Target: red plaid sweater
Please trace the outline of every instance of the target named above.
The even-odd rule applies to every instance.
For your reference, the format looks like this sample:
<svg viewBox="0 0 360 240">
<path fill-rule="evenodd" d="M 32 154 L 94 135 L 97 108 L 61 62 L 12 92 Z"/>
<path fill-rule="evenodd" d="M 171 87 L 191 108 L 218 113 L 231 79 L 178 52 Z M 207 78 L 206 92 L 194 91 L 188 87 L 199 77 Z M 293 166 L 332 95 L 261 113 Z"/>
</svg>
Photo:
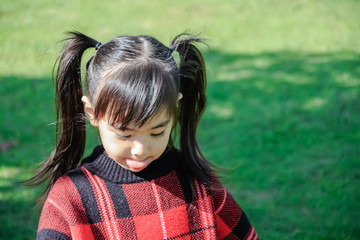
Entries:
<svg viewBox="0 0 360 240">
<path fill-rule="evenodd" d="M 142 171 L 138 173 L 134 173 L 123 168 L 105 154 L 101 147 L 97 147 L 91 155 L 83 161 L 82 166 L 69 172 L 55 183 L 43 207 L 38 230 L 37 239 L 75 239 L 79 240 L 104 239 L 204 239 L 257 239 L 257 235 L 248 220 L 245 214 L 227 191 L 210 191 L 198 182 L 194 184 L 197 194 L 194 199 L 188 182 L 184 177 L 180 163 L 182 156 L 179 152 L 172 150 L 168 151 Z"/>
</svg>

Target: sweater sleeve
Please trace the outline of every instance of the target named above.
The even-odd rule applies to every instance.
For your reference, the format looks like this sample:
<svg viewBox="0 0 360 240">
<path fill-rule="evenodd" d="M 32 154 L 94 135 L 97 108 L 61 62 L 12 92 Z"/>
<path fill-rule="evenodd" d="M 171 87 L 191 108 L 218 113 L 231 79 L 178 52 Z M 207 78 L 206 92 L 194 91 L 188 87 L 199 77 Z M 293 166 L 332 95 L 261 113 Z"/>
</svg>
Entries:
<svg viewBox="0 0 360 240">
<path fill-rule="evenodd" d="M 38 228 L 37 238 L 42 240 L 49 239 L 63 240 L 64 239 L 93 239 L 84 207 L 80 196 L 74 184 L 69 176 L 65 175 L 59 179 L 54 185 L 49 194 L 43 207 Z"/>
<path fill-rule="evenodd" d="M 64 204 L 66 196 L 66 188 L 69 184 L 67 180 L 70 180 L 63 177 L 58 180 L 53 187 L 50 192 L 44 204 L 40 218 L 38 228 L 37 239 L 45 240 L 46 239 L 71 239 L 70 227 L 68 221 L 67 222 L 68 217 L 66 215 L 66 209 L 64 209 Z"/>
<path fill-rule="evenodd" d="M 229 192 L 225 189 L 217 191 L 213 191 L 213 196 L 215 208 L 216 220 L 218 229 L 219 239 L 226 239 L 257 240 L 258 238 L 257 234 L 254 229 L 251 225 L 246 215 L 237 203 Z"/>
<path fill-rule="evenodd" d="M 38 231 L 37 236 L 38 240 L 63 239 L 71 239 L 69 225 L 63 212 L 51 198 L 48 198 L 43 207 L 42 212 L 40 218 Z"/>
</svg>

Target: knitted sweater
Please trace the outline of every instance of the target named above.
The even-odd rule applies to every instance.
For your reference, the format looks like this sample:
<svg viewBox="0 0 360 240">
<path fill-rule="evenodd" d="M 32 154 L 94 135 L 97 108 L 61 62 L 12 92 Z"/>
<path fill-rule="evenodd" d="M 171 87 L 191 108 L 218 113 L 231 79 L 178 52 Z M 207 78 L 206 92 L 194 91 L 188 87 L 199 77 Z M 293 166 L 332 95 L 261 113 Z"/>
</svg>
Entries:
<svg viewBox="0 0 360 240">
<path fill-rule="evenodd" d="M 101 147 L 97 147 L 91 155 L 85 159 L 80 167 L 70 171 L 55 183 L 43 207 L 39 223 L 37 239 L 81 239 L 85 240 L 98 239 L 235 239 L 257 239 L 257 235 L 243 211 L 227 191 L 211 191 L 195 180 L 194 184 L 197 194 L 194 199 L 190 186 L 183 173 L 180 162 L 183 158 L 182 154 L 174 150 L 168 150 L 159 158 L 142 171 L 137 173 L 126 170 L 106 155 Z"/>
</svg>

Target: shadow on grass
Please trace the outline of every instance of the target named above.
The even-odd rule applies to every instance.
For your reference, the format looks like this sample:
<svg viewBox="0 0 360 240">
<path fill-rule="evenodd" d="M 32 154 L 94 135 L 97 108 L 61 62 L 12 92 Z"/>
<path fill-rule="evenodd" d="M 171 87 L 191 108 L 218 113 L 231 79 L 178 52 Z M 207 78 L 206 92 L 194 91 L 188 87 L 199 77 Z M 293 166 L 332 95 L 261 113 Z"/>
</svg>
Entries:
<svg viewBox="0 0 360 240">
<path fill-rule="evenodd" d="M 266 239 L 289 239 L 340 238 L 352 239 L 360 235 L 359 226 L 360 208 L 356 203 L 360 200 L 359 186 L 360 174 L 360 55 L 355 53 L 306 54 L 293 52 L 264 53 L 251 55 L 229 54 L 213 51 L 207 53 L 209 76 L 208 92 L 209 106 L 199 130 L 202 148 L 206 156 L 219 166 L 233 170 L 223 172 L 224 180 L 230 187 L 234 195 L 248 213 L 255 226 Z"/>
<path fill-rule="evenodd" d="M 54 121 L 53 98 L 52 82 L 50 78 L 30 78 L 19 76 L 0 76 L 0 100 L 1 104 L 0 125 L 0 145 L 7 145 L 0 153 L 0 239 L 35 239 L 38 220 L 39 211 L 35 210 L 36 199 L 42 189 L 30 189 L 19 183 L 32 175 L 31 171 L 35 168 L 37 163 L 44 159 L 50 150 L 51 143 L 53 142 L 54 128 L 47 125 Z"/>
<path fill-rule="evenodd" d="M 0 200 L 1 226 L 0 224 L 0 239 L 17 239 L 22 240 L 29 239 L 36 239 L 36 231 L 38 224 L 38 220 L 40 212 L 33 209 L 36 203 L 33 199 L 29 200 L 22 198 L 13 199 L 13 197 L 5 200 L 3 199 Z M 0 191 L 14 191 L 14 189 L 4 189 L 2 187 Z M 17 191 L 28 191 L 26 190 L 20 189 Z"/>
<path fill-rule="evenodd" d="M 358 103 L 360 96 L 360 55 L 351 53 L 315 54 L 304 54 L 288 52 L 280 53 L 266 53 L 255 55 L 235 55 L 210 52 L 206 55 L 210 66 L 210 72 L 208 88 L 209 108 L 202 125 L 206 128 L 212 129 L 217 133 L 219 128 L 211 128 L 212 121 L 217 119 L 224 123 L 225 130 L 233 137 L 242 139 L 249 143 L 251 147 L 250 151 L 257 154 L 264 151 L 264 147 L 275 147 L 287 156 L 290 152 L 284 152 L 279 148 L 278 143 L 290 144 L 282 140 L 301 141 L 302 145 L 309 147 L 321 140 L 329 141 L 324 137 L 341 138 L 346 134 L 345 140 L 354 140 L 358 137 L 354 131 L 358 129 L 360 108 Z M 233 129 L 240 132 L 246 130 L 246 134 L 242 136 L 235 135 Z M 247 150 L 243 147 L 235 145 L 236 149 Z M 211 137 L 211 141 L 217 141 L 215 137 Z M 295 149 L 297 152 L 298 141 Z"/>
<path fill-rule="evenodd" d="M 199 128 L 199 140 L 204 153 L 215 165 L 232 170 L 222 173 L 229 177 L 224 179 L 229 188 L 246 212 L 262 238 L 271 239 L 291 239 L 338 238 L 353 239 L 360 235 L 358 227 L 360 223 L 359 191 L 360 167 L 359 161 L 360 119 L 360 55 L 355 53 L 306 54 L 293 52 L 281 52 L 244 55 L 211 51 L 204 54 L 208 67 L 208 92 L 209 105 Z M 38 192 L 21 187 L 17 189 L 13 182 L 30 177 L 29 170 L 34 168 L 35 164 L 46 158 L 52 148 L 55 128 L 47 125 L 55 120 L 53 101 L 53 87 L 50 78 L 39 79 L 22 77 L 2 76 L 0 80 L 0 101 L 2 102 L 0 120 L 0 142 L 17 141 L 18 145 L 0 154 L 2 172 L 0 194 L 2 234 L 10 234 L 5 236 L 34 236 L 36 229 L 38 213 L 27 214 L 33 208 Z M 96 142 L 93 135 L 90 140 Z M 10 193 L 16 189 L 17 194 Z M 13 170 L 14 175 L 9 174 Z"/>
</svg>

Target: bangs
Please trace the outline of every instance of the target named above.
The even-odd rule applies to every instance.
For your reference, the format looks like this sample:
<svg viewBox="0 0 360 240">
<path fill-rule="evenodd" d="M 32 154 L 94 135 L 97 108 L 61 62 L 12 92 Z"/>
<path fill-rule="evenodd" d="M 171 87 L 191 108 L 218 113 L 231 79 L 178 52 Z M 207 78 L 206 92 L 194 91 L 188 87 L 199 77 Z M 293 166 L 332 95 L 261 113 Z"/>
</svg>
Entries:
<svg viewBox="0 0 360 240">
<path fill-rule="evenodd" d="M 105 117 L 112 126 L 116 126 L 120 128 L 125 128 L 130 123 L 140 127 L 157 115 L 166 110 L 169 116 L 175 116 L 178 96 L 178 88 L 175 84 L 170 75 L 163 67 L 155 62 L 145 62 L 139 63 L 126 64 L 113 71 L 105 76 L 104 84 L 99 93 L 95 108 L 95 116 L 97 119 Z"/>
</svg>

